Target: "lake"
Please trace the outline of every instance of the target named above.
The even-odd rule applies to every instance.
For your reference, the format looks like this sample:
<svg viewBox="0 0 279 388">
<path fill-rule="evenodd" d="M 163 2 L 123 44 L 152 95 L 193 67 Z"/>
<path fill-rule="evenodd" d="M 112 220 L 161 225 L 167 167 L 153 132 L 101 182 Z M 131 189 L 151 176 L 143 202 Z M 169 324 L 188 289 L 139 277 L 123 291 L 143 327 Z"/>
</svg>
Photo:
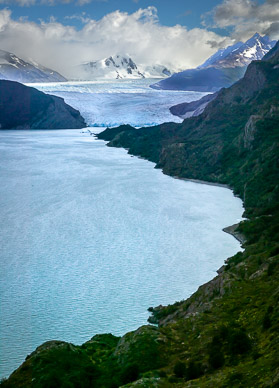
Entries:
<svg viewBox="0 0 279 388">
<path fill-rule="evenodd" d="M 188 297 L 198 286 L 214 277 L 226 258 L 240 250 L 240 244 L 231 236 L 221 231 L 223 227 L 239 222 L 243 211 L 242 202 L 226 188 L 175 179 L 162 174 L 160 170 L 154 169 L 154 164 L 127 154 L 126 150 L 106 147 L 105 142 L 96 139 L 85 130 L 35 131 L 0 131 L 0 165 L 1 263 L 0 285 L 1 299 L 0 352 L 1 376 L 7 376 L 23 361 L 25 357 L 44 341 L 58 339 L 80 344 L 88 340 L 97 333 L 111 332 L 116 335 L 121 335 L 147 322 L 147 307 L 171 303 Z M 55 90 L 83 112 L 90 116 L 90 106 L 97 97 L 74 90 L 59 91 L 57 86 L 49 85 Z M 141 121 L 141 113 L 144 108 L 143 98 L 133 91 L 131 98 L 139 106 L 133 120 L 144 124 L 151 120 L 148 112 Z M 117 89 L 114 96 L 110 84 L 109 105 L 114 97 L 114 103 L 124 104 L 121 93 Z M 104 109 L 110 111 L 110 120 L 119 123 L 119 112 L 113 117 L 113 107 L 107 105 Z M 156 121 L 163 120 L 166 114 L 162 105 L 156 114 Z M 105 113 L 101 109 L 96 122 L 104 124 Z M 155 98 L 157 91 L 153 91 L 147 100 Z M 172 99 L 180 100 L 183 96 L 176 94 Z M 99 132 L 101 128 L 94 127 L 92 131 Z M 162 97 L 158 94 L 158 105 Z M 91 112 L 92 121 L 96 114 Z"/>
</svg>

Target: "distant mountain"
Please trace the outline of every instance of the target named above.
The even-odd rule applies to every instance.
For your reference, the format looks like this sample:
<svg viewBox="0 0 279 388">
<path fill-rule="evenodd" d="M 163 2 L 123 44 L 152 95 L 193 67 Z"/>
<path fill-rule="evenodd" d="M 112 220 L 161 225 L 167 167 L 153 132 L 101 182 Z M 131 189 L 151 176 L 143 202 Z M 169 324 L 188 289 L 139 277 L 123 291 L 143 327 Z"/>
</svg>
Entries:
<svg viewBox="0 0 279 388">
<path fill-rule="evenodd" d="M 202 65 L 198 66 L 197 69 L 206 68 L 215 64 L 219 61 L 225 58 L 233 52 L 239 49 L 243 44 L 243 42 L 238 42 L 235 44 L 219 50 L 205 61 Z"/>
<path fill-rule="evenodd" d="M 242 42 L 238 42 L 238 43 L 225 49 L 223 53 L 219 51 L 219 55 L 214 58 L 214 55 L 205 62 L 200 68 L 204 68 L 209 66 L 224 67 L 237 67 L 248 66 L 252 60 L 261 60 L 275 45 L 276 41 L 270 41 L 267 36 L 262 37 L 257 32 L 253 37 L 248 40 L 243 44 Z"/>
<path fill-rule="evenodd" d="M 0 80 L 0 129 L 69 129 L 82 128 L 86 127 L 86 123 L 78 111 L 66 104 L 62 98 L 43 93 L 34 88 L 26 86 L 14 81 Z"/>
<path fill-rule="evenodd" d="M 42 66 L 31 60 L 27 62 L 13 54 L 4 50 L 0 50 L 0 79 L 4 79 L 14 81 L 26 83 L 41 82 L 59 82 L 68 81 L 62 75 L 55 71 Z"/>
<path fill-rule="evenodd" d="M 137 65 L 132 59 L 129 55 L 118 55 L 114 56 L 111 56 L 108 58 L 96 61 L 85 63 L 80 66 L 82 73 L 82 78 L 86 80 L 98 79 L 125 79 L 129 78 L 133 79 L 152 78 L 158 78 L 167 77 L 171 75 L 171 71 L 162 65 L 155 65 L 147 66 Z"/>
<path fill-rule="evenodd" d="M 270 41 L 267 36 L 262 36 L 256 33 L 252 38 L 247 40 L 244 44 L 239 45 L 240 42 L 233 46 L 233 50 L 224 56 L 221 55 L 212 62 L 211 66 L 229 67 L 236 66 L 247 66 L 253 61 L 257 60 L 261 60 L 272 48 L 275 45 L 276 41 Z"/>
<path fill-rule="evenodd" d="M 150 86 L 155 89 L 182 90 L 187 90 L 209 92 L 214 92 L 224 87 L 228 87 L 238 80 L 243 77 L 247 67 L 253 60 L 259 60 L 263 58 L 266 53 L 274 47 L 276 41 L 270 41 L 267 35 L 263 37 L 256 33 L 255 35 L 244 43 L 239 42 L 232 46 L 220 50 L 208 59 L 200 66 L 195 69 L 190 69 L 174 74 L 169 78 Z"/>
</svg>

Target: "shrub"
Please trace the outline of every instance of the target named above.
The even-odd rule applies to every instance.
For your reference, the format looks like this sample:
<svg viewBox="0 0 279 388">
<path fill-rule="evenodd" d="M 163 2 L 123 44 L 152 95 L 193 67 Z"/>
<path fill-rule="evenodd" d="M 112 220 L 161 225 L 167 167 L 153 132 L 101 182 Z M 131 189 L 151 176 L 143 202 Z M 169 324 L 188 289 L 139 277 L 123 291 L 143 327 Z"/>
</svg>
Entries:
<svg viewBox="0 0 279 388">
<path fill-rule="evenodd" d="M 197 378 L 203 375 L 203 371 L 200 363 L 195 361 L 190 361 L 187 367 L 186 378 L 188 380 L 192 380 Z"/>
<path fill-rule="evenodd" d="M 218 330 L 217 334 L 214 335 L 208 347 L 209 361 L 210 366 L 214 369 L 217 369 L 224 365 L 225 360 L 223 350 L 223 344 L 226 339 L 228 335 L 228 328 L 225 326 L 221 326 Z"/>
<path fill-rule="evenodd" d="M 239 372 L 235 372 L 231 374 L 228 379 L 228 386 L 231 387 L 238 387 L 242 386 L 243 374 Z"/>
<path fill-rule="evenodd" d="M 267 274 L 268 276 L 272 276 L 276 267 L 277 263 L 274 261 L 275 262 L 271 262 L 268 267 Z"/>
<path fill-rule="evenodd" d="M 127 384 L 136 380 L 139 378 L 139 368 L 137 364 L 128 364 L 124 369 L 122 373 L 121 374 L 120 378 L 123 385 Z"/>
<path fill-rule="evenodd" d="M 271 320 L 269 314 L 266 313 L 263 319 L 262 325 L 264 330 L 266 330 L 270 328 L 271 326 Z"/>
<path fill-rule="evenodd" d="M 273 311 L 273 307 L 271 306 L 269 306 L 263 318 L 263 323 L 262 321 L 263 329 L 265 330 L 269 329 L 272 325 L 271 314 L 272 316 Z"/>
<path fill-rule="evenodd" d="M 187 373 L 187 368 L 185 363 L 180 361 L 178 361 L 175 365 L 173 370 L 176 377 L 178 378 L 182 378 L 186 377 Z"/>
<path fill-rule="evenodd" d="M 191 359 L 187 365 L 183 362 L 179 361 L 175 364 L 174 369 L 174 374 L 176 378 L 185 378 L 186 381 L 196 379 L 203 375 L 203 370 L 201 365 L 199 362 L 192 360 Z"/>
<path fill-rule="evenodd" d="M 217 369 L 223 366 L 225 361 L 224 355 L 222 350 L 216 348 L 215 350 L 213 347 L 209 353 L 209 362 L 210 366 L 214 369 Z"/>
<path fill-rule="evenodd" d="M 246 332 L 242 329 L 233 329 L 231 334 L 229 338 L 229 350 L 231 354 L 235 355 L 239 354 L 243 354 L 247 352 L 251 349 L 251 342 Z"/>
</svg>

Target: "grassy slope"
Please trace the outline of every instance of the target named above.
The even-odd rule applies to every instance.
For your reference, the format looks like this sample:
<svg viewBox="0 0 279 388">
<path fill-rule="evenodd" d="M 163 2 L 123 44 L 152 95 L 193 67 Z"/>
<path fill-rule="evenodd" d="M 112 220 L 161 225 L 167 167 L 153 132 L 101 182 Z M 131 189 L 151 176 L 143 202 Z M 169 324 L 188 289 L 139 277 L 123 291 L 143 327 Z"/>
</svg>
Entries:
<svg viewBox="0 0 279 388">
<path fill-rule="evenodd" d="M 222 91 L 201 116 L 186 120 L 181 124 L 166 124 L 152 128 L 136 130 L 126 126 L 104 132 L 101 137 L 111 141 L 109 145 L 129 148 L 130 153 L 143 156 L 155 162 L 167 174 L 184 177 L 227 183 L 243 198 L 249 220 L 240 224 L 239 230 L 246 235 L 245 251 L 229 258 L 217 277 L 203 286 L 189 299 L 170 306 L 154 308 L 150 320 L 160 326 L 145 326 L 120 338 L 109 335 L 96 336 L 80 347 L 65 343 L 47 344 L 36 350 L 0 387 L 116 387 L 134 381 L 133 386 L 148 387 L 279 387 L 279 287 L 279 211 L 278 190 L 279 109 L 278 99 L 279 83 L 279 69 L 273 68 L 279 61 L 276 57 L 268 62 L 255 62 L 250 65 L 244 79 L 228 89 Z"/>
</svg>

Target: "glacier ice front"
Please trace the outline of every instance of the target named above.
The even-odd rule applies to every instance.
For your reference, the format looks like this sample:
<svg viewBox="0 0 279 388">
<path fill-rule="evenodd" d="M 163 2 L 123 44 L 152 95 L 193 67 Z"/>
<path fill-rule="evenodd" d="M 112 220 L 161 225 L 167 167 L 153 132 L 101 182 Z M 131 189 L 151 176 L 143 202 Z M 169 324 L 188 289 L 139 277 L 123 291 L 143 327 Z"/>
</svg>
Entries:
<svg viewBox="0 0 279 388">
<path fill-rule="evenodd" d="M 32 86 L 46 93 L 52 94 L 64 98 L 67 103 L 80 111 L 88 125 L 99 127 L 111 127 L 123 124 L 129 124 L 137 127 L 156 125 L 165 122 L 181 122 L 182 120 L 170 113 L 169 108 L 174 105 L 185 102 L 189 102 L 201 98 L 206 93 L 183 91 L 153 90 L 148 86 L 154 82 L 154 79 L 142 79 L 140 80 L 107 80 L 93 81 L 38 84 L 32 84 Z"/>
</svg>

